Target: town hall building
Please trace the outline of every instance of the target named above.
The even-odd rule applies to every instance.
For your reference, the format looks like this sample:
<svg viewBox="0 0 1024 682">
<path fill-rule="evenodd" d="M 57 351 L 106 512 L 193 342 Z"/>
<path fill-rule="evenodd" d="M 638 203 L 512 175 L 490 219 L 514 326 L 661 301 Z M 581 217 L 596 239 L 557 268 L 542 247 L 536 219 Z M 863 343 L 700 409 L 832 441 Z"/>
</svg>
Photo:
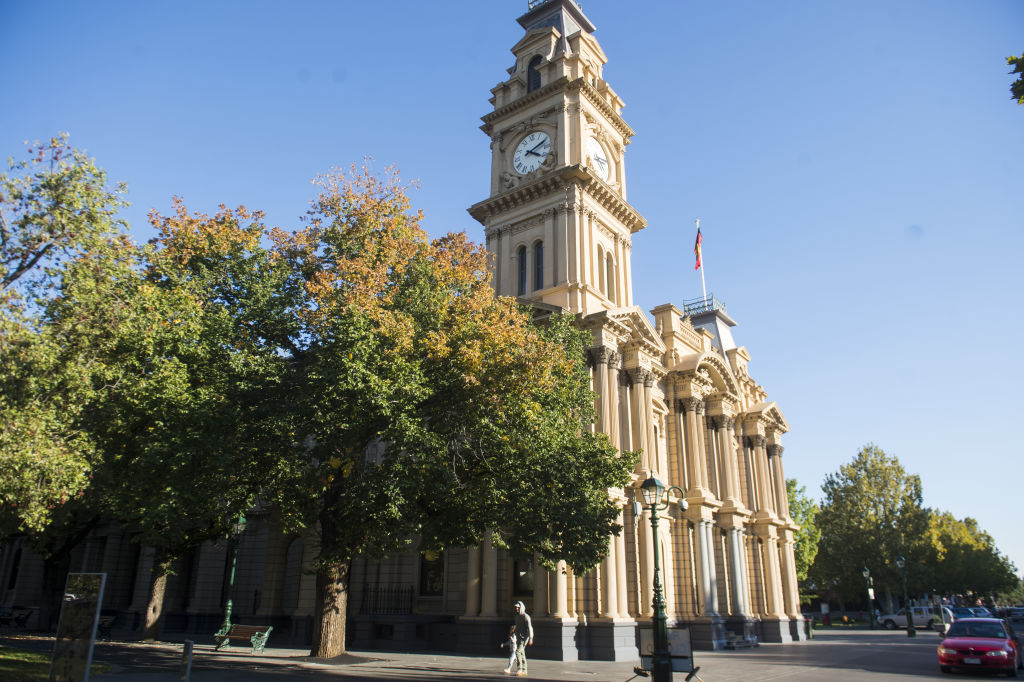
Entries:
<svg viewBox="0 0 1024 682">
<path fill-rule="evenodd" d="M 515 64 L 491 91 L 492 108 L 481 119 L 492 150 L 489 195 L 469 208 L 493 256 L 495 293 L 531 303 L 538 312 L 570 312 L 593 337 L 588 359 L 597 401 L 595 426 L 623 451 L 642 452 L 630 484 L 610 492 L 621 508 L 622 534 L 609 538 L 609 556 L 594 570 L 577 576 L 567 566 L 548 573 L 527 558 L 513 557 L 488 542 L 435 554 L 413 550 L 382 560 L 357 558 L 350 577 L 348 637 L 351 647 L 451 650 L 494 654 L 512 619 L 513 602 L 524 601 L 537 634 L 530 656 L 556 659 L 636 660 L 641 629 L 651 627 L 655 544 L 660 558 L 669 628 L 687 628 L 694 648 L 709 649 L 805 639 L 795 567 L 794 525 L 787 503 L 782 437 L 790 429 L 780 409 L 748 372 L 749 352 L 733 340 L 734 321 L 714 296 L 679 305 L 666 303 L 646 312 L 633 304 L 631 260 L 634 236 L 647 221 L 627 200 L 626 150 L 634 133 L 622 115 L 624 103 L 602 75 L 607 58 L 594 36 L 595 28 L 573 0 L 535 0 L 518 20 L 525 33 L 513 47 Z M 275 625 L 270 645 L 307 645 L 312 631 L 315 547 L 312 538 L 280 533 L 272 509 L 256 508 L 238 542 L 238 568 L 232 591 L 235 622 Z M 92 533 L 73 559 L 72 570 L 108 572 L 105 612 L 119 614 L 115 628 L 137 628 L 146 603 L 152 554 L 112 527 Z M 164 632 L 214 633 L 220 621 L 226 547 L 209 542 L 182 563 L 166 588 Z M 0 605 L 39 600 L 41 560 L 16 542 L 0 547 Z M 637 486 L 651 475 L 684 491 L 661 516 L 656 539 Z"/>
</svg>

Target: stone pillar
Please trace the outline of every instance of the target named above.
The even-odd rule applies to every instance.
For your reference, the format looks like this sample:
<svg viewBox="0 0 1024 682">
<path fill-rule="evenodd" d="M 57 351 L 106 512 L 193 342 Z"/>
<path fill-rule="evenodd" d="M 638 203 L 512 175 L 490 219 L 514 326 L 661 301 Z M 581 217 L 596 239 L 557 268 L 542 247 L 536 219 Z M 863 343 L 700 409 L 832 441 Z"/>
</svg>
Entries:
<svg viewBox="0 0 1024 682">
<path fill-rule="evenodd" d="M 640 582 L 638 612 L 642 617 L 649 617 L 653 615 L 653 597 L 652 593 L 654 573 L 652 533 L 650 522 L 651 518 L 649 508 L 644 506 L 637 529 L 638 541 L 638 551 L 640 559 Z"/>
<path fill-rule="evenodd" d="M 792 618 L 800 615 L 798 587 L 796 583 L 795 554 L 793 550 L 793 544 L 788 538 L 784 537 L 780 540 L 780 571 L 782 600 L 784 613 Z"/>
<path fill-rule="evenodd" d="M 550 578 L 550 589 L 551 615 L 556 618 L 562 619 L 566 618 L 568 613 L 567 606 L 567 586 L 566 565 L 564 561 L 560 561 L 557 565 L 557 570 L 549 574 Z"/>
<path fill-rule="evenodd" d="M 751 448 L 751 456 L 754 467 L 756 481 L 758 510 L 771 513 L 773 509 L 768 481 L 767 468 L 767 456 L 765 451 L 767 440 L 763 435 L 757 434 L 748 437 L 748 442 Z"/>
<path fill-rule="evenodd" d="M 620 354 L 614 351 L 610 351 L 605 359 L 608 367 L 606 384 L 602 389 L 606 397 L 608 419 L 606 432 L 614 446 L 621 446 L 619 435 L 620 431 L 619 406 L 619 365 L 621 358 Z"/>
<path fill-rule="evenodd" d="M 484 617 L 497 617 L 497 551 L 492 542 L 492 531 L 486 531 L 481 552 L 482 556 L 481 587 L 481 608 L 480 615 Z"/>
<path fill-rule="evenodd" d="M 619 372 L 620 384 L 620 410 L 621 436 L 619 446 L 621 451 L 628 451 L 636 449 L 632 424 L 632 380 L 630 371 L 626 370 Z"/>
<path fill-rule="evenodd" d="M 478 616 L 480 612 L 481 570 L 481 550 L 479 544 L 468 548 L 467 553 L 467 571 L 465 616 L 470 617 Z"/>
<path fill-rule="evenodd" d="M 533 610 L 535 615 L 546 616 L 551 612 L 548 599 L 549 593 L 548 587 L 550 578 L 550 573 L 541 567 L 535 555 L 533 564 L 535 573 L 534 578 Z"/>
<path fill-rule="evenodd" d="M 669 468 L 670 475 L 677 481 L 679 486 L 685 491 L 689 491 L 693 485 L 691 476 L 687 464 L 685 441 L 685 430 L 684 426 L 685 414 L 681 400 L 671 400 L 670 417 L 675 447 L 672 451 L 671 464 Z"/>
<path fill-rule="evenodd" d="M 704 408 L 704 402 L 696 398 L 690 397 L 681 400 L 681 408 L 684 413 L 686 426 L 685 433 L 686 451 L 684 459 L 689 472 L 689 477 L 691 489 L 706 489 L 708 484 L 704 461 L 703 449 L 700 434 L 700 425 Z"/>
<path fill-rule="evenodd" d="M 708 614 L 718 615 L 719 607 L 717 577 L 717 571 L 715 557 L 715 544 L 713 534 L 713 524 L 710 520 L 703 522 L 703 529 L 705 540 L 704 544 L 706 552 L 705 556 L 708 566 L 709 583 L 710 589 L 708 595 Z"/>
<path fill-rule="evenodd" d="M 610 352 L 604 346 L 591 349 L 590 353 L 593 364 L 593 386 L 598 404 L 596 428 L 598 432 L 609 433 L 611 418 L 610 406 L 611 402 L 608 390 L 607 373 L 607 359 Z"/>
<path fill-rule="evenodd" d="M 775 509 L 778 516 L 783 519 L 788 519 L 789 515 L 788 498 L 782 463 L 782 454 L 784 447 L 778 444 L 768 444 L 766 447 L 770 471 L 775 485 Z"/>
<path fill-rule="evenodd" d="M 625 540 L 625 533 L 623 532 L 617 536 L 613 536 L 612 542 L 615 548 L 615 569 L 618 588 L 616 595 L 617 601 L 617 609 L 620 617 L 627 617 L 629 614 L 628 601 L 628 585 Z M 623 518 L 623 514 L 620 508 L 619 520 L 621 524 Z"/>
</svg>

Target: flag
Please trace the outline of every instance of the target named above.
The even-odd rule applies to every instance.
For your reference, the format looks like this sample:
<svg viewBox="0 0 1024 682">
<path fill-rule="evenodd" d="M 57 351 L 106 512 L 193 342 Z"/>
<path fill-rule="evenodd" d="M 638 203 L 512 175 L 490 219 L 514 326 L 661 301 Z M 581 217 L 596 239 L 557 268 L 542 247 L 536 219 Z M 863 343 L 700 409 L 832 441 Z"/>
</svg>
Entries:
<svg viewBox="0 0 1024 682">
<path fill-rule="evenodd" d="M 699 270 L 702 265 L 701 251 L 702 237 L 699 225 L 698 227 L 697 234 L 694 249 L 694 251 L 696 258 L 695 270 Z"/>
</svg>

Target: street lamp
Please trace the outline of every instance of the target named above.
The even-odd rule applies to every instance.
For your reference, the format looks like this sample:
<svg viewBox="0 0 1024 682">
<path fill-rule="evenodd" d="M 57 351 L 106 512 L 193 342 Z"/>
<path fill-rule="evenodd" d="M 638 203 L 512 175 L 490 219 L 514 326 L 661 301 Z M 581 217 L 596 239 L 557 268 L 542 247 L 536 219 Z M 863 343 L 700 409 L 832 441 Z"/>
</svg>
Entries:
<svg viewBox="0 0 1024 682">
<path fill-rule="evenodd" d="M 907 637 L 916 637 L 916 630 L 913 621 L 913 614 L 909 599 L 907 587 L 906 566 L 906 560 L 902 555 L 897 558 L 896 562 L 902 573 L 905 605 L 905 610 L 907 617 Z"/>
<path fill-rule="evenodd" d="M 873 604 L 873 594 L 872 581 L 869 569 L 865 566 L 863 569 L 862 574 L 866 580 L 867 588 L 870 626 L 871 630 L 876 629 L 876 622 Z"/>
<path fill-rule="evenodd" d="M 672 666 L 668 648 L 667 620 L 660 573 L 660 563 L 658 545 L 658 512 L 669 507 L 668 493 L 674 490 L 678 492 L 681 498 L 678 506 L 685 512 L 687 506 L 683 491 L 675 486 L 667 487 L 654 476 L 650 476 L 640 487 L 644 501 L 650 509 L 651 517 L 654 568 L 653 599 L 653 628 L 652 679 L 656 682 L 670 682 L 672 678 Z"/>
<path fill-rule="evenodd" d="M 237 521 L 233 524 L 232 531 L 228 538 L 227 553 L 225 567 L 225 573 L 222 585 L 222 590 L 225 596 L 224 601 L 224 619 L 220 629 L 216 635 L 226 635 L 231 629 L 231 617 L 233 605 L 232 596 L 237 561 L 238 547 L 238 537 L 244 532 L 247 522 L 245 515 L 240 513 Z M 226 644 L 229 640 L 225 639 L 222 643 Z"/>
</svg>

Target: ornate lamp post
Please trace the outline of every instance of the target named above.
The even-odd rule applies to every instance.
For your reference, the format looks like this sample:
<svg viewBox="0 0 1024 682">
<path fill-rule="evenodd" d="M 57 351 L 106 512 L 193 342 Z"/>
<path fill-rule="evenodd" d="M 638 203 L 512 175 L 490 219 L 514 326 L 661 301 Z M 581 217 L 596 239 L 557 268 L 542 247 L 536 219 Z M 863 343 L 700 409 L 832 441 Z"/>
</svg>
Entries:
<svg viewBox="0 0 1024 682">
<path fill-rule="evenodd" d="M 653 589 L 653 638 L 654 648 L 652 652 L 652 679 L 656 682 L 670 682 L 672 678 L 672 666 L 668 646 L 667 619 L 662 587 L 658 540 L 658 512 L 669 507 L 667 492 L 677 490 L 681 498 L 679 507 L 685 511 L 687 506 L 681 489 L 675 486 L 667 487 L 657 478 L 651 476 L 640 485 L 644 501 L 650 509 L 651 517 L 654 568 Z"/>
<path fill-rule="evenodd" d="M 247 521 L 245 515 L 241 513 L 233 528 L 233 532 L 228 536 L 227 554 L 222 589 L 224 596 L 224 618 L 220 630 L 215 634 L 222 635 L 227 634 L 231 627 L 231 617 L 233 605 L 232 596 L 236 568 L 238 549 L 238 538 L 245 530 Z"/>
<path fill-rule="evenodd" d="M 905 605 L 905 609 L 907 617 L 907 637 L 916 637 L 916 630 L 913 621 L 913 614 L 909 599 L 907 587 L 906 566 L 906 559 L 902 555 L 897 558 L 896 562 L 902 573 Z"/>
<path fill-rule="evenodd" d="M 873 605 L 873 597 L 874 599 L 872 584 L 872 580 L 869 569 L 865 566 L 862 572 L 867 584 L 868 604 L 870 626 L 871 630 L 876 629 L 876 624 L 875 613 Z"/>
</svg>

